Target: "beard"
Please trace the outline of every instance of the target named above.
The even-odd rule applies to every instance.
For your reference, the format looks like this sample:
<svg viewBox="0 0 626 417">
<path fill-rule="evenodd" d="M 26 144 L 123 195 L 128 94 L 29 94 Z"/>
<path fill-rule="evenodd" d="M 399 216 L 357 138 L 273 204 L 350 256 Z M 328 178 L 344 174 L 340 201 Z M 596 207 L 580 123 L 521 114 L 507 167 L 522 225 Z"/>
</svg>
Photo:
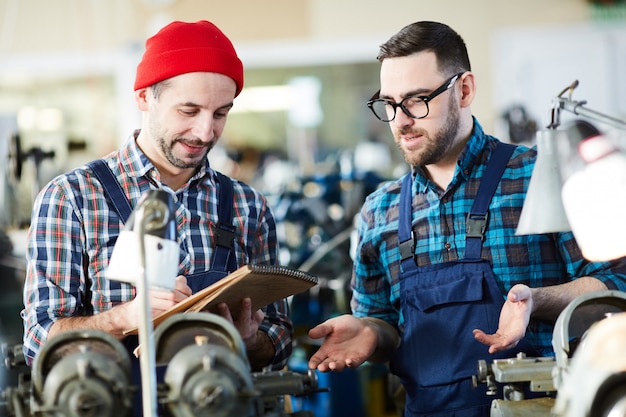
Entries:
<svg viewBox="0 0 626 417">
<path fill-rule="evenodd" d="M 434 164 L 442 160 L 448 151 L 452 148 L 459 130 L 459 111 L 455 95 L 450 96 L 448 108 L 448 116 L 443 126 L 436 132 L 432 135 L 427 131 L 423 129 L 408 127 L 397 132 L 396 144 L 409 164 L 414 167 Z M 407 150 L 402 147 L 399 137 L 405 134 L 412 134 L 424 136 L 424 145 L 421 149 L 412 151 Z"/>
<path fill-rule="evenodd" d="M 170 144 L 162 137 L 158 135 L 156 140 L 158 145 L 168 162 L 174 166 L 174 167 L 182 169 L 195 168 L 202 166 L 205 162 L 205 158 L 208 154 L 213 145 L 212 144 L 208 145 L 202 142 L 197 140 L 180 137 L 175 138 Z M 187 160 L 181 158 L 174 154 L 173 149 L 174 144 L 178 142 L 185 143 L 194 146 L 206 146 L 206 151 L 203 156 L 203 158 Z"/>
<path fill-rule="evenodd" d="M 152 117 L 150 124 L 150 134 L 155 140 L 158 147 L 161 151 L 168 162 L 175 167 L 180 169 L 197 168 L 203 165 L 206 157 L 213 146 L 214 142 L 210 142 L 208 145 L 200 140 L 181 137 L 177 137 L 169 142 L 165 139 L 161 132 L 160 124 L 157 122 L 158 117 Z M 173 148 L 178 141 L 192 146 L 206 146 L 206 151 L 202 158 L 184 159 L 174 153 Z"/>
</svg>

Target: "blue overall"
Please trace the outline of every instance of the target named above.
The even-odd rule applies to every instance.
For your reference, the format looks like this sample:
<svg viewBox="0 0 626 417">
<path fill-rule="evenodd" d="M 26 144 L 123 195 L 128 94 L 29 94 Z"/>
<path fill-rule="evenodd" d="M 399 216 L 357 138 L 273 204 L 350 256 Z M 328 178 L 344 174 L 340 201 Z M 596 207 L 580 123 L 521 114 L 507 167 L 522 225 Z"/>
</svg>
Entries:
<svg viewBox="0 0 626 417">
<path fill-rule="evenodd" d="M 233 241 L 235 234 L 235 228 L 232 224 L 233 190 L 231 179 L 216 171 L 219 184 L 218 217 L 218 230 L 216 234 L 216 243 L 211 265 L 208 271 L 187 275 L 187 283 L 191 290 L 195 293 L 216 282 L 235 270 L 237 266 L 233 246 Z M 132 213 L 132 208 L 122 188 L 106 163 L 102 160 L 95 160 L 88 164 L 103 187 L 107 202 L 116 212 L 124 224 Z M 142 416 L 140 361 L 134 356 L 133 351 L 139 344 L 137 336 L 127 336 L 122 342 L 130 353 L 132 368 L 132 380 L 137 389 L 133 403 L 134 409 L 133 414 L 138 417 Z M 157 382 L 162 384 L 166 366 L 158 366 L 157 371 Z M 87 301 L 91 297 L 86 297 Z"/>
<path fill-rule="evenodd" d="M 488 207 L 507 163 L 515 147 L 508 144 L 501 143 L 492 154 L 466 222 L 466 249 L 464 259 L 419 267 L 414 256 L 415 246 L 412 228 L 412 175 L 407 175 L 402 183 L 399 212 L 399 238 L 401 257 L 400 294 L 402 312 L 405 326 L 401 342 L 390 363 L 391 371 L 400 378 L 406 391 L 405 417 L 424 416 L 449 417 L 488 416 L 490 405 L 494 397 L 486 396 L 486 389 L 473 388 L 472 376 L 477 374 L 478 359 L 483 359 L 491 363 L 493 359 L 514 356 L 510 353 L 488 354 L 488 347 L 476 341 L 471 330 L 478 328 L 489 334 L 495 333 L 504 299 L 488 261 L 481 259 L 482 243 L 488 217 Z M 525 351 L 525 342 L 521 341 L 517 349 Z"/>
</svg>

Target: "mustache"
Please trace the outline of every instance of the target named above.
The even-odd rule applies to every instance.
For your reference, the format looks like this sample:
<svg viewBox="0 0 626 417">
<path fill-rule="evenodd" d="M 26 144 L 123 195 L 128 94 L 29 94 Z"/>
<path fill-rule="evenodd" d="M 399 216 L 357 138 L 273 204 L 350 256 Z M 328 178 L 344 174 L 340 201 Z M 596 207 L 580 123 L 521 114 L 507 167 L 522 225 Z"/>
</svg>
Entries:
<svg viewBox="0 0 626 417">
<path fill-rule="evenodd" d="M 211 149 L 212 149 L 214 145 L 214 141 L 206 142 L 202 141 L 198 139 L 193 139 L 181 137 L 175 139 L 175 142 L 178 142 L 183 143 L 190 146 L 197 147 L 205 147 L 210 150 Z"/>
<path fill-rule="evenodd" d="M 407 135 L 409 134 L 419 136 L 423 136 L 427 137 L 428 133 L 425 129 L 412 127 L 411 126 L 407 126 L 402 128 L 398 130 L 398 134 L 401 135 Z"/>
</svg>

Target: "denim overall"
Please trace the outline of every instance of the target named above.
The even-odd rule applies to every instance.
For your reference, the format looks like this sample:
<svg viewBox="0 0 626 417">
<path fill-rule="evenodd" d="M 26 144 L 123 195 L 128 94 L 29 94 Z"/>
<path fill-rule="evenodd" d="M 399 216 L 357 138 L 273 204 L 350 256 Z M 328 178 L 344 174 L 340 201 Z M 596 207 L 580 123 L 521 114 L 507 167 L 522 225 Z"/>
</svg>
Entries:
<svg viewBox="0 0 626 417">
<path fill-rule="evenodd" d="M 451 417 L 488 416 L 491 403 L 494 397 L 485 395 L 486 389 L 473 388 L 472 376 L 477 374 L 478 359 L 483 359 L 491 363 L 493 359 L 515 356 L 509 352 L 491 355 L 487 347 L 474 339 L 472 330 L 478 328 L 489 334 L 495 333 L 504 299 L 488 261 L 481 259 L 482 242 L 487 223 L 489 205 L 508 161 L 515 147 L 501 142 L 492 154 L 466 222 L 466 249 L 464 259 L 419 267 L 414 257 L 415 246 L 412 228 L 412 175 L 407 175 L 402 183 L 399 212 L 399 238 L 401 257 L 400 290 L 401 306 L 405 327 L 401 343 L 391 360 L 390 367 L 392 372 L 400 377 L 406 392 L 405 417 L 424 416 Z M 523 340 L 517 348 L 524 351 Z"/>
<path fill-rule="evenodd" d="M 219 184 L 218 217 L 216 244 L 210 270 L 193 274 L 187 276 L 187 283 L 194 293 L 199 291 L 223 278 L 237 268 L 233 245 L 233 241 L 235 234 L 235 228 L 232 224 L 233 190 L 232 180 L 216 171 Z M 88 164 L 104 188 L 105 197 L 109 206 L 116 211 L 124 224 L 132 213 L 132 208 L 122 188 L 106 163 L 102 160 L 95 160 Z M 133 403 L 134 415 L 138 417 L 142 417 L 141 384 L 141 377 L 139 361 L 132 352 L 139 345 L 138 336 L 132 335 L 121 340 L 130 354 L 132 369 L 132 382 L 137 389 Z M 157 382 L 162 384 L 166 366 L 158 366 L 157 371 Z M 87 301 L 91 297 L 86 297 Z"/>
</svg>

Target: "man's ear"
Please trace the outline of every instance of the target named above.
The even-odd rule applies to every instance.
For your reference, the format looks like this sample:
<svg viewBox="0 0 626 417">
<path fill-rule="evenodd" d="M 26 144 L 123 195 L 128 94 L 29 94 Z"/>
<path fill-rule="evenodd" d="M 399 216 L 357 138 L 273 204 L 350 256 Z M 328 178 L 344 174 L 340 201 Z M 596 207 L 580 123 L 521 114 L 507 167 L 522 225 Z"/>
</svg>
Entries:
<svg viewBox="0 0 626 417">
<path fill-rule="evenodd" d="M 461 82 L 461 94 L 460 107 L 469 107 L 471 104 L 474 98 L 476 90 L 475 77 L 473 73 L 468 71 L 464 73 L 459 81 Z"/>
<path fill-rule="evenodd" d="M 143 88 L 135 91 L 135 99 L 139 110 L 143 111 L 147 111 L 148 109 L 148 105 L 147 100 L 150 93 L 148 88 Z"/>
</svg>

